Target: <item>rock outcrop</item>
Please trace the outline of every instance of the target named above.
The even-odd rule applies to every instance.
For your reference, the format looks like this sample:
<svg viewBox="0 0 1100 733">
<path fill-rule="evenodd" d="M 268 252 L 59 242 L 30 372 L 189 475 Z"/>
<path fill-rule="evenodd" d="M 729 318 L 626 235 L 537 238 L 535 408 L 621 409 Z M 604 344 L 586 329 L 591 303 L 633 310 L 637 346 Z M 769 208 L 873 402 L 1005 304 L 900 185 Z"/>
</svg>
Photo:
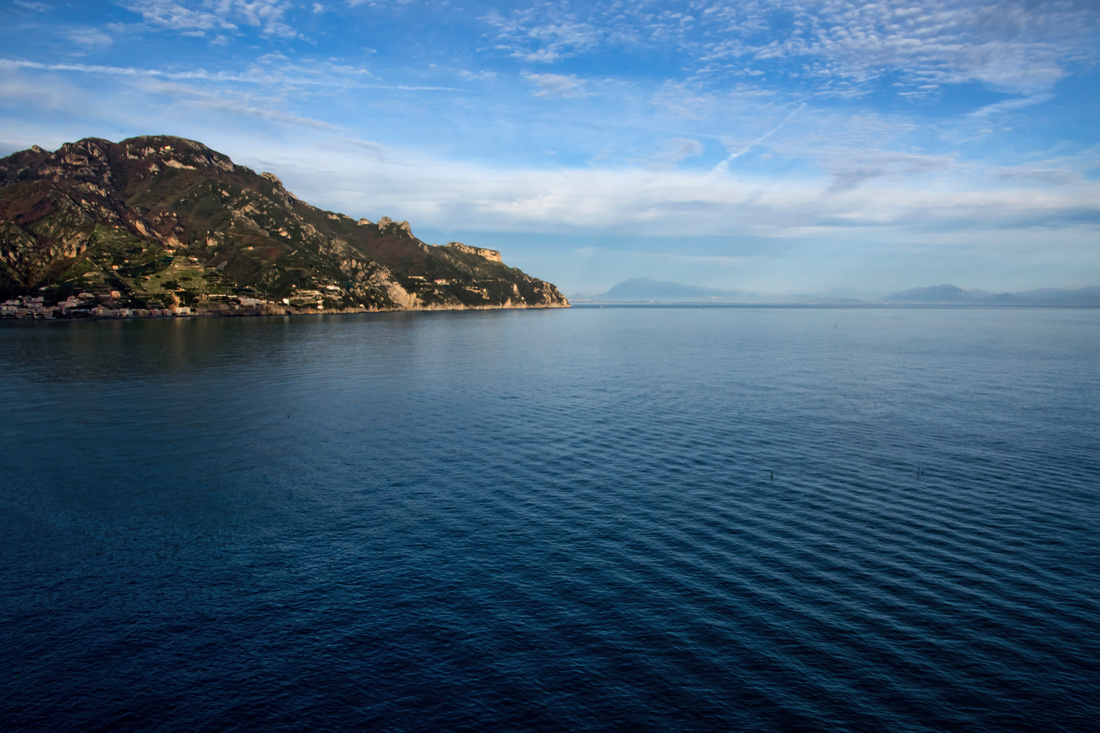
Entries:
<svg viewBox="0 0 1100 733">
<path fill-rule="evenodd" d="M 0 160 L 0 298 L 41 297 L 46 305 L 94 297 L 120 311 L 218 311 L 245 303 L 262 311 L 296 312 L 427 309 L 569 307 L 556 287 L 503 264 L 500 253 L 455 242 L 442 246 L 429 245 L 414 237 L 409 224 L 381 217 L 377 223 L 319 209 L 297 199 L 273 173 L 256 173 L 197 142 L 168 136 L 145 136 L 114 143 L 94 137 L 65 145 L 52 153 L 36 146 Z"/>
</svg>

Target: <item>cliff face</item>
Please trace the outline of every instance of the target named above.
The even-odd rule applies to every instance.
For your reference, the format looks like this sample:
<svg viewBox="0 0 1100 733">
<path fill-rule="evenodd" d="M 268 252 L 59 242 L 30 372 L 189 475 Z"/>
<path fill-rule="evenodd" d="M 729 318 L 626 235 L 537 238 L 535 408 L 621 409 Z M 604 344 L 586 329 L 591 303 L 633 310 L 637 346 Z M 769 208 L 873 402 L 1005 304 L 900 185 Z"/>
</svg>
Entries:
<svg viewBox="0 0 1100 733">
<path fill-rule="evenodd" d="M 199 143 L 174 137 L 146 136 L 115 143 L 93 138 L 65 145 L 53 153 L 34 147 L 0 160 L 0 298 L 34 293 L 53 303 L 80 293 L 125 307 L 217 309 L 228 300 L 255 300 L 292 311 L 340 310 L 569 307 L 555 286 L 504 265 L 498 252 L 455 243 L 432 247 L 413 236 L 408 223 L 383 218 L 376 223 L 321 210 L 297 199 L 270 173 L 257 174 Z"/>
</svg>

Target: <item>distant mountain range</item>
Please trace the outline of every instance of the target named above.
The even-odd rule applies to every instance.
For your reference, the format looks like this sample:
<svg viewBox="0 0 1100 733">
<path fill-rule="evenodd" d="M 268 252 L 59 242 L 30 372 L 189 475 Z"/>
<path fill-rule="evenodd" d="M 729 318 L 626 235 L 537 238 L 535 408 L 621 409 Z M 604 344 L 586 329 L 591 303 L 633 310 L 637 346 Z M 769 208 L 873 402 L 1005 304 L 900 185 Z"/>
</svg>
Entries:
<svg viewBox="0 0 1100 733">
<path fill-rule="evenodd" d="M 997 293 L 973 289 L 965 289 L 952 285 L 939 285 L 902 291 L 887 295 L 882 300 L 888 303 L 1008 305 L 1085 306 L 1100 306 L 1100 287 L 1088 287 L 1077 289 L 1067 289 L 1045 288 L 1019 292 Z"/>
<path fill-rule="evenodd" d="M 176 137 L 144 135 L 117 143 L 91 137 L 50 152 L 36 146 L 0 159 L 0 301 L 17 296 L 26 308 L 65 302 L 73 312 L 142 309 L 200 312 L 246 307 L 262 311 L 293 312 L 492 308 L 569 307 L 555 286 L 503 264 L 500 253 L 455 242 L 441 246 L 428 245 L 412 235 L 408 222 L 358 220 L 311 206 L 291 194 L 273 174 L 254 172 L 197 142 Z"/>
<path fill-rule="evenodd" d="M 699 287 L 666 281 L 657 281 L 646 278 L 636 278 L 619 283 L 606 292 L 593 298 L 595 300 L 622 302 L 641 301 L 665 301 L 674 302 L 720 300 L 734 301 L 742 299 L 759 297 L 754 294 L 740 291 Z"/>
<path fill-rule="evenodd" d="M 886 304 L 1044 306 L 1100 306 L 1100 287 L 1073 289 L 1044 288 L 1020 292 L 995 293 L 981 290 L 962 288 L 948 284 L 911 289 L 892 293 L 864 293 L 840 289 L 811 293 L 769 295 L 739 290 L 727 290 L 701 287 L 666 281 L 658 281 L 646 278 L 636 278 L 621 282 L 605 292 L 594 296 L 574 296 L 574 300 L 607 303 L 650 303 L 805 304 Z"/>
</svg>

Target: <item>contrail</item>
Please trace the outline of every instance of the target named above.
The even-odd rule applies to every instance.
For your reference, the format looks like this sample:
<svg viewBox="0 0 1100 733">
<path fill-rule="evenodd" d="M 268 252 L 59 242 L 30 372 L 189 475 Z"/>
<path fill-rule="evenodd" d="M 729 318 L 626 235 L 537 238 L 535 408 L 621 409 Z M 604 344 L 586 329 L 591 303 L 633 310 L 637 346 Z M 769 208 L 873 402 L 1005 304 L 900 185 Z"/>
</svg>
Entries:
<svg viewBox="0 0 1100 733">
<path fill-rule="evenodd" d="M 770 137 L 784 126 L 793 116 L 799 112 L 807 105 L 803 102 L 786 116 L 773 128 L 757 138 L 740 150 L 732 154 L 715 166 L 712 170 L 713 173 L 722 173 L 727 172 L 730 164 Z"/>
</svg>

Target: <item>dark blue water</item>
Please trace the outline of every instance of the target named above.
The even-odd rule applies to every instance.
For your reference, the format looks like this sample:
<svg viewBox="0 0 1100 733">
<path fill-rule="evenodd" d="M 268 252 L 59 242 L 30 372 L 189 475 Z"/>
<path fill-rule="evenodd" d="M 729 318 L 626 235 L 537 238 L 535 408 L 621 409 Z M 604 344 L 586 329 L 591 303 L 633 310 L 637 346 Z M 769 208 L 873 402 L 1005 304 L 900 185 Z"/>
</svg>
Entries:
<svg viewBox="0 0 1100 733">
<path fill-rule="evenodd" d="M 390 314 L 313 318 L 0 324 L 0 729 L 180 729 L 912 731 L 1095 730 L 1100 713 L 1100 325 L 1099 310 L 778 309 L 605 308 L 564 311 Z"/>
</svg>

